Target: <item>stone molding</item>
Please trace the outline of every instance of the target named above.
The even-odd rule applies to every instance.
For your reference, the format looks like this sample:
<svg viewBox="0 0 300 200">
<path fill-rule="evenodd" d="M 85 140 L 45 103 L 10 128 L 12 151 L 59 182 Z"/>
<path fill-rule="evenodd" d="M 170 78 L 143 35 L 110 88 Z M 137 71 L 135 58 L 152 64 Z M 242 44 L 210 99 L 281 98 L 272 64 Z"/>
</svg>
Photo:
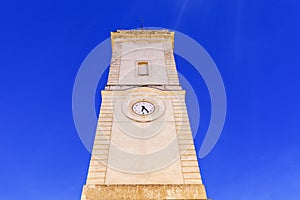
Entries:
<svg viewBox="0 0 300 200">
<path fill-rule="evenodd" d="M 83 188 L 82 196 L 81 200 L 151 200 L 174 199 L 178 199 L 185 200 L 192 199 L 203 200 L 207 200 L 204 184 L 185 184 L 179 185 L 167 184 L 165 185 L 85 185 Z"/>
</svg>

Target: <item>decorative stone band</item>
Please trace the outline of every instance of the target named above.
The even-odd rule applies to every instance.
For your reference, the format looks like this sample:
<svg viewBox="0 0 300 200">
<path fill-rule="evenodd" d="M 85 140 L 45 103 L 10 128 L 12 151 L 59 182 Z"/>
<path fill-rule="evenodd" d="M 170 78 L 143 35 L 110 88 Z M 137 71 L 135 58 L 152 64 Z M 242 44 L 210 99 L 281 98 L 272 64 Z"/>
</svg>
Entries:
<svg viewBox="0 0 300 200">
<path fill-rule="evenodd" d="M 131 42 L 131 41 L 135 43 L 139 42 L 143 42 L 144 43 L 145 41 L 150 42 L 157 42 L 168 41 L 172 44 L 172 48 L 174 48 L 174 32 L 173 32 L 166 30 L 118 30 L 115 32 L 111 32 L 112 48 L 114 51 L 114 43 L 117 42 L 123 42 L 121 41 Z"/>
<path fill-rule="evenodd" d="M 165 185 L 160 185 L 156 184 L 148 185 L 99 185 L 86 185 L 83 187 L 82 196 L 81 200 L 149 200 L 176 199 L 187 200 L 192 199 L 203 200 L 207 200 L 205 189 L 203 184 L 195 184 L 169 185 L 171 184 Z"/>
</svg>

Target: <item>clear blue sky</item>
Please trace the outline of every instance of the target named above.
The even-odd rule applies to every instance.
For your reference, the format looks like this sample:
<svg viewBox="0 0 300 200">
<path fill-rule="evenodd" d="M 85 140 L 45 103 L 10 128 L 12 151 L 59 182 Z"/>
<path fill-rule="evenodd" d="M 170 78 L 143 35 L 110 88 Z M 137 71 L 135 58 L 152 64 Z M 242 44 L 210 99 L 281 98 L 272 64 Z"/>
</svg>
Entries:
<svg viewBox="0 0 300 200">
<path fill-rule="evenodd" d="M 84 59 L 94 47 L 109 36 L 110 31 L 135 28 L 139 26 L 141 16 L 144 21 L 144 26 L 151 26 L 175 29 L 188 35 L 204 46 L 216 63 L 222 75 L 227 92 L 228 108 L 225 126 L 220 139 L 212 152 L 205 158 L 200 160 L 202 175 L 209 197 L 215 200 L 300 200 L 300 105 L 300 73 L 300 27 L 299 0 L 254 0 L 250 1 L 232 0 L 225 1 L 211 0 L 203 0 L 93 1 L 60 1 L 56 0 L 36 1 L 11 1 L 2 2 L 0 8 L 0 109 L 1 113 L 0 132 L 0 200 L 74 200 L 80 198 L 81 189 L 85 182 L 90 155 L 83 146 L 77 134 L 72 118 L 72 90 L 77 71 Z M 198 97 L 208 95 L 200 76 L 192 75 L 188 78 L 195 88 L 200 87 L 202 92 Z M 177 58 L 179 71 L 185 75 L 192 70 L 190 65 L 181 58 Z M 209 107 L 205 107 L 201 130 L 205 131 L 209 117 Z M 198 149 L 202 141 L 196 140 Z M 99 89 L 103 87 L 104 80 L 99 85 Z"/>
</svg>

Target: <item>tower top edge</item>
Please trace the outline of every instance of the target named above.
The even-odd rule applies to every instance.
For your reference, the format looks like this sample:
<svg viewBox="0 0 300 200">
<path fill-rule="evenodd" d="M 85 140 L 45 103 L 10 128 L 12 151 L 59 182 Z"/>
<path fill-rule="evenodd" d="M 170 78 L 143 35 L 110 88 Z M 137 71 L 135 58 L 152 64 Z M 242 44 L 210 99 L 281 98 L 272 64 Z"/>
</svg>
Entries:
<svg viewBox="0 0 300 200">
<path fill-rule="evenodd" d="M 169 34 L 171 35 L 175 32 L 170 31 L 166 29 L 134 29 L 130 30 L 118 30 L 110 33 L 115 34 Z"/>
<path fill-rule="evenodd" d="M 111 39 L 126 38 L 166 38 L 164 39 L 168 38 L 173 39 L 174 37 L 174 32 L 173 32 L 166 30 L 146 30 L 140 29 L 138 30 L 118 30 L 114 32 L 111 32 Z"/>
<path fill-rule="evenodd" d="M 125 42 L 125 41 L 129 42 L 130 41 L 142 40 L 148 41 L 146 40 L 153 39 L 166 40 L 170 42 L 171 42 L 172 46 L 174 46 L 174 32 L 170 31 L 166 29 L 136 29 L 134 30 L 119 30 L 112 32 L 111 31 L 112 48 L 115 41 L 121 41 Z"/>
</svg>

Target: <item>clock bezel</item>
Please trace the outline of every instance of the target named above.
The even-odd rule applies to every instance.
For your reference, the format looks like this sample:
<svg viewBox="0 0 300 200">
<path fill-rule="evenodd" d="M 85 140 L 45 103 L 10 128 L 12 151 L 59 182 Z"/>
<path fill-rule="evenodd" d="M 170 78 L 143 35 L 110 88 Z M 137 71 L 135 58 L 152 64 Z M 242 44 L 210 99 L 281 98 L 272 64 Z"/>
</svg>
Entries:
<svg viewBox="0 0 300 200">
<path fill-rule="evenodd" d="M 146 116 L 150 115 L 154 113 L 156 109 L 155 104 L 150 101 L 146 100 L 141 100 L 139 101 L 135 101 L 137 102 L 133 103 L 131 107 L 133 112 L 138 115 L 141 116 Z M 137 112 L 134 110 L 134 106 L 139 103 L 141 103 L 144 102 L 148 103 L 153 106 L 153 108 L 151 112 L 146 114 L 141 114 Z"/>
<path fill-rule="evenodd" d="M 165 111 L 165 107 L 164 102 L 160 99 L 154 96 L 147 96 L 139 95 L 133 98 L 130 98 L 130 100 L 126 102 L 122 103 L 122 113 L 128 118 L 134 121 L 139 122 L 150 122 L 155 120 L 159 118 L 163 115 Z M 132 106 L 139 101 L 145 101 L 149 102 L 154 105 L 154 110 L 151 114 L 145 115 L 140 115 L 133 111 Z"/>
</svg>

